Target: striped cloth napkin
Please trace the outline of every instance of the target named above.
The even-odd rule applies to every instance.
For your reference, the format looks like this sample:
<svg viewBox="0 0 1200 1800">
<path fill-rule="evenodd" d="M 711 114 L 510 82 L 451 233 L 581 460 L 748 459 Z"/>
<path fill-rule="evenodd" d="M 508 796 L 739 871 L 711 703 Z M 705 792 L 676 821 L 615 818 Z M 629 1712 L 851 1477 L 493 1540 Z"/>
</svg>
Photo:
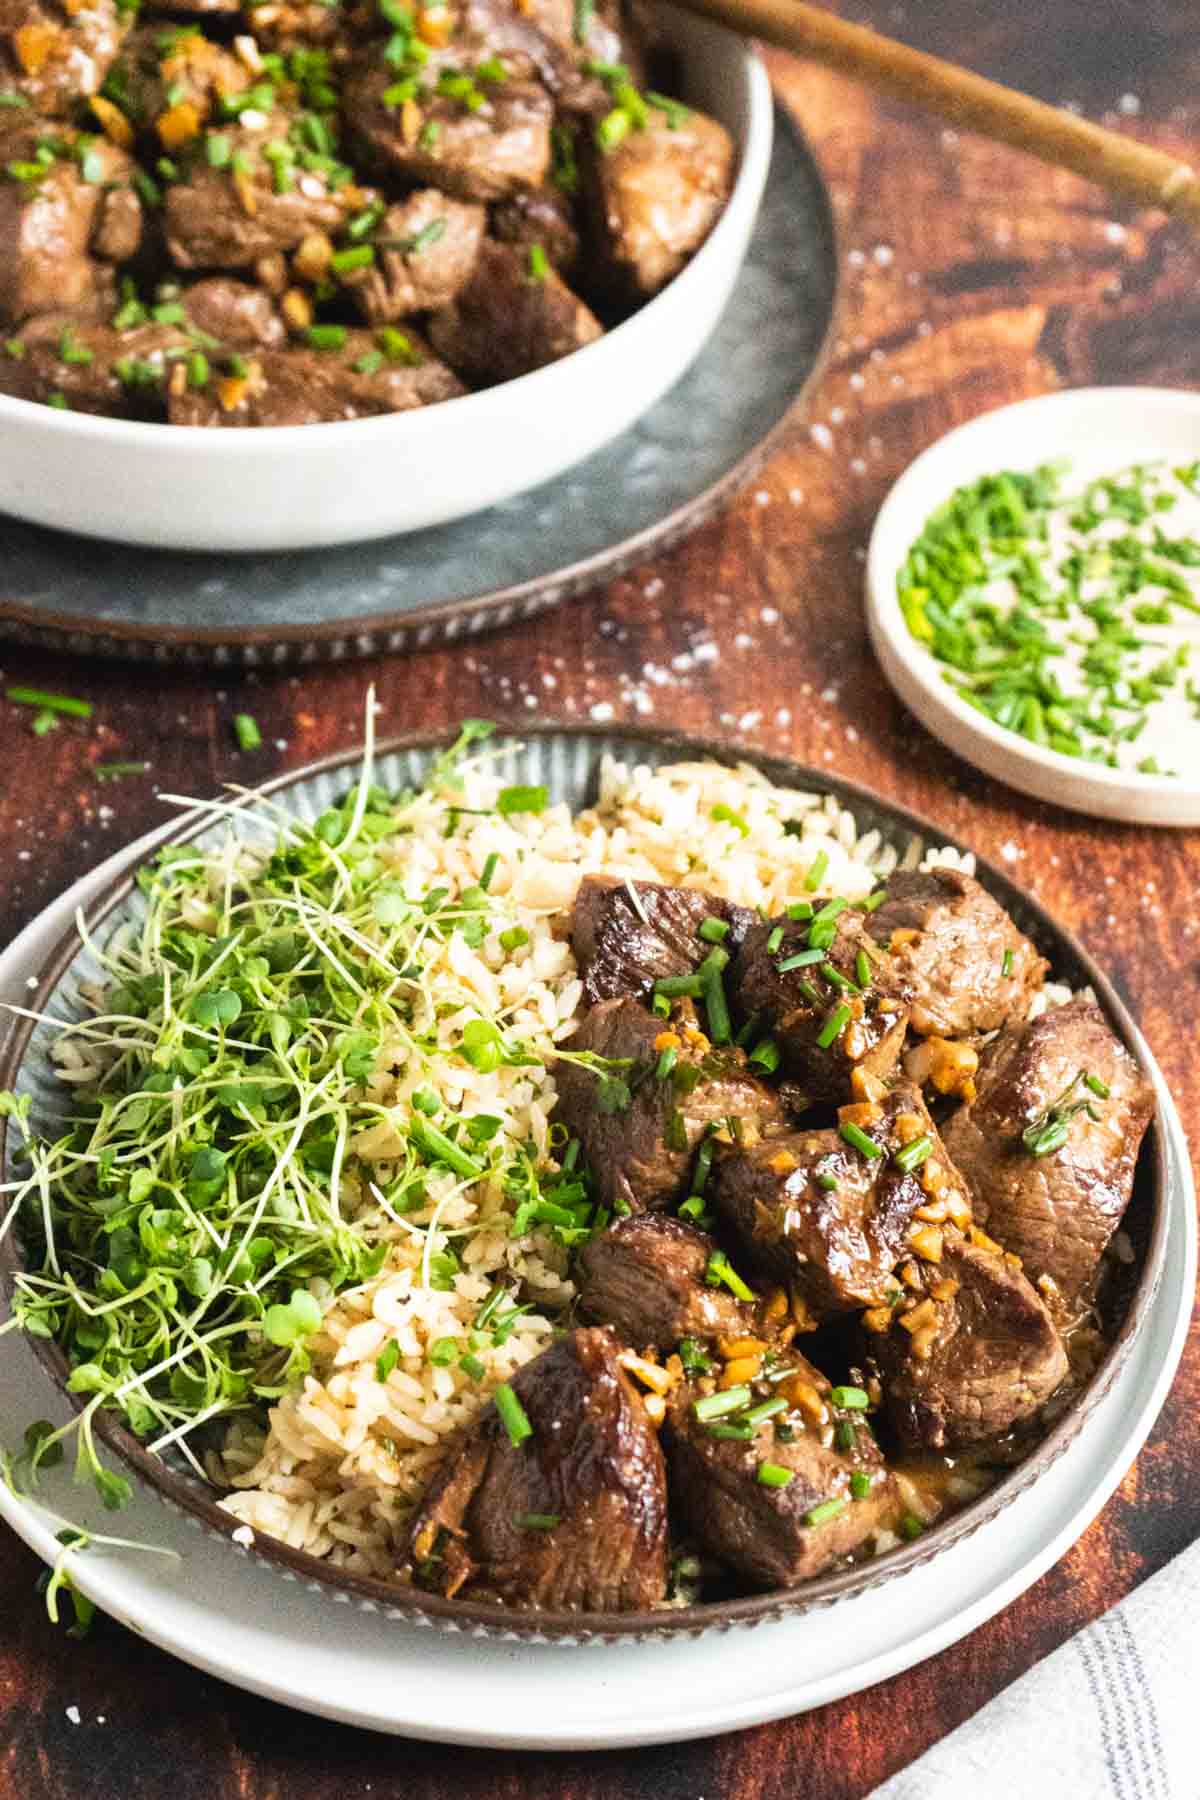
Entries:
<svg viewBox="0 0 1200 1800">
<path fill-rule="evenodd" d="M 1076 1800 L 1196 1800 L 1200 1793 L 1200 1543 L 1196 1543 L 1100 1619 L 1046 1658 L 904 1771 L 875 1789 L 868 1800 Z"/>
</svg>

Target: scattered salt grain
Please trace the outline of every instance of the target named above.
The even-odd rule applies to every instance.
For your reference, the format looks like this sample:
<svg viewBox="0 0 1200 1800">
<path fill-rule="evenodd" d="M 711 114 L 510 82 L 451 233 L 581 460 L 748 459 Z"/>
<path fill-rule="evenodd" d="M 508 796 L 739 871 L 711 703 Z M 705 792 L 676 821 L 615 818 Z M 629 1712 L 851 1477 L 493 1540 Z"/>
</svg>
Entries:
<svg viewBox="0 0 1200 1800">
<path fill-rule="evenodd" d="M 599 722 L 606 722 L 614 718 L 614 709 L 611 703 L 605 702 L 598 702 L 589 709 L 592 720 Z"/>
<path fill-rule="evenodd" d="M 1000 847 L 1000 855 L 1007 863 L 1012 863 L 1018 860 L 1023 853 L 1017 844 L 1009 840 Z"/>
<path fill-rule="evenodd" d="M 71 1705 L 66 1708 L 66 1716 L 72 1724 L 77 1725 L 81 1724 L 81 1714 L 78 1705 Z"/>
<path fill-rule="evenodd" d="M 833 447 L 833 435 L 827 426 L 821 423 L 815 423 L 810 428 L 810 435 L 814 443 L 826 451 L 831 451 Z"/>
<path fill-rule="evenodd" d="M 889 267 L 894 260 L 894 251 L 889 245 L 882 243 L 875 247 L 872 253 L 874 262 L 880 267 Z"/>
</svg>

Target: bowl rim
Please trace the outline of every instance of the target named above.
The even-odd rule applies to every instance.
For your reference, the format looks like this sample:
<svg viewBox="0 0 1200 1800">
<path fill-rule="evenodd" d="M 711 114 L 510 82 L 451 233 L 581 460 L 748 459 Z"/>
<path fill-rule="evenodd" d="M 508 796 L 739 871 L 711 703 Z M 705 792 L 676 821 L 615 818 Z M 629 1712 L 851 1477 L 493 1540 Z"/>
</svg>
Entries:
<svg viewBox="0 0 1200 1800">
<path fill-rule="evenodd" d="M 737 145 L 737 171 L 728 200 L 707 237 L 683 268 L 655 296 L 597 339 L 560 360 L 513 379 L 406 412 L 365 418 L 224 432 L 207 427 L 132 420 L 48 408 L 41 403 L 0 394 L 0 431 L 13 432 L 35 424 L 54 437 L 111 449 L 164 451 L 173 458 L 199 453 L 209 462 L 237 463 L 254 457 L 258 445 L 270 456 L 328 455 L 345 449 L 349 430 L 364 449 L 410 449 L 417 456 L 444 426 L 445 408 L 454 408 L 453 424 L 463 432 L 485 428 L 495 415 L 554 402 L 564 362 L 581 376 L 593 368 L 601 379 L 605 357 L 611 361 L 634 347 L 635 336 L 648 334 L 669 305 L 686 309 L 689 294 L 715 265 L 732 255 L 739 232 L 751 230 L 770 163 L 773 126 L 772 92 L 762 59 L 754 44 L 723 25 L 666 5 L 674 30 L 707 34 L 723 47 L 728 63 L 725 79 L 736 78 L 741 84 L 746 114 L 744 138 Z M 639 335 L 628 330 L 646 319 Z"/>
<path fill-rule="evenodd" d="M 1095 1373 L 1031 1453 L 973 1501 L 917 1539 L 865 1563 L 800 1584 L 715 1602 L 626 1613 L 553 1610 L 523 1612 L 498 1604 L 446 1598 L 344 1569 L 254 1530 L 252 1553 L 284 1574 L 370 1607 L 398 1620 L 489 1638 L 603 1643 L 683 1635 L 757 1624 L 838 1603 L 923 1565 L 994 1520 L 1068 1449 L 1123 1367 L 1157 1292 L 1166 1250 L 1169 1173 L 1165 1133 L 1157 1106 L 1138 1161 L 1152 1211 L 1144 1257 L 1122 1321 Z M 547 719 L 535 723 L 497 722 L 502 741 L 582 739 L 601 749 L 645 745 L 687 758 L 749 765 L 784 786 L 832 794 L 846 807 L 885 815 L 891 827 L 935 843 L 970 850 L 928 818 L 855 781 L 726 739 L 633 724 L 601 725 Z M 1086 947 L 1002 870 L 973 851 L 979 880 L 1005 904 L 1019 907 L 1037 939 L 1056 948 L 1059 962 L 1073 962 L 1122 1042 L 1157 1089 L 1163 1078 L 1133 1017 Z M 242 1523 L 151 1454 L 114 1416 L 100 1409 L 94 1419 L 95 1432 L 164 1502 L 231 1543 Z M 326 755 L 243 792 L 245 805 L 324 775 L 361 766 L 362 744 Z M 81 947 L 75 923 L 63 933 L 44 962 L 28 1013 L 40 1015 Z M 0 1089 L 13 1087 L 38 1019 L 23 1014 L 0 1045 Z M 132 892 L 139 864 L 117 874 L 95 898 L 86 917 L 93 933 Z M 454 737 L 448 729 L 423 729 L 390 737 L 375 745 L 375 757 L 444 748 Z M 32 1349 L 77 1413 L 86 1402 L 65 1389 L 70 1366 L 57 1341 L 32 1337 Z M 214 824 L 207 810 L 197 808 L 154 845 L 186 843 Z M 7 1298 L 22 1263 L 14 1232 L 0 1244 L 0 1278 Z M 8 1122 L 0 1117 L 0 1168 L 7 1154 Z"/>
<path fill-rule="evenodd" d="M 1200 427 L 1200 392 L 1152 386 L 1088 386 L 1058 390 L 993 407 L 955 426 L 924 447 L 895 479 L 876 516 L 868 546 L 865 575 L 870 626 L 883 662 L 895 661 L 931 713 L 953 721 L 959 739 L 977 738 L 990 749 L 991 761 L 1022 766 L 1069 786 L 1085 785 L 1111 797 L 1132 796 L 1186 804 L 1200 798 L 1200 780 L 1155 775 L 1081 760 L 1036 743 L 1004 727 L 966 703 L 940 676 L 940 667 L 907 630 L 896 592 L 896 579 L 908 548 L 928 518 L 925 502 L 913 503 L 931 466 L 954 464 L 955 452 L 970 451 L 1018 417 L 1029 420 L 1031 445 L 1040 446 L 1029 466 L 1054 456 L 1055 416 L 1094 412 L 1103 417 L 1127 407 L 1141 412 L 1150 406 L 1189 417 Z M 950 474 L 943 500 L 966 478 Z M 975 761 L 970 751 L 958 752 Z M 1088 809 L 1088 801 L 1074 803 Z"/>
</svg>

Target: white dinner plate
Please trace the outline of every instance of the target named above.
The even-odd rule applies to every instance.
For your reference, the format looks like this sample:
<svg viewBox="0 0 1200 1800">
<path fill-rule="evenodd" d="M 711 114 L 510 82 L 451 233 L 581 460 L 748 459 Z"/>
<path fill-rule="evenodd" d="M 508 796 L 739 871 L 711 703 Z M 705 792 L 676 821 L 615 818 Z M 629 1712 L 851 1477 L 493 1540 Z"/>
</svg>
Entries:
<svg viewBox="0 0 1200 1800">
<path fill-rule="evenodd" d="M 1194 1199 L 1186 1143 L 1171 1097 L 1159 1083 L 1158 1099 L 1168 1158 L 1166 1267 L 1159 1290 L 1122 1372 L 1067 1453 L 993 1522 L 923 1566 L 838 1605 L 776 1624 L 657 1643 L 585 1646 L 506 1644 L 409 1626 L 334 1601 L 329 1590 L 307 1588 L 213 1540 L 141 1488 L 115 1520 L 59 1470 L 45 1476 L 38 1498 L 75 1522 L 177 1550 L 179 1559 L 94 1549 L 72 1560 L 74 1581 L 102 1610 L 189 1664 L 279 1702 L 361 1727 L 437 1741 L 501 1748 L 602 1749 L 696 1738 L 788 1716 L 863 1689 L 937 1653 L 1009 1604 L 1062 1555 L 1105 1503 L 1138 1452 L 1166 1396 L 1187 1334 L 1196 1270 Z M 88 874 L 38 917 L 0 957 L 0 1000 L 18 1004 L 77 909 L 180 824 L 175 819 Z M 11 1333 L 0 1339 L 0 1441 L 13 1447 L 31 1419 L 66 1417 L 65 1403 L 25 1340 Z M 0 1486 L 0 1514 L 45 1561 L 59 1554 L 54 1533 L 63 1522 Z"/>
<path fill-rule="evenodd" d="M 944 667 L 910 634 L 897 597 L 897 574 L 933 511 L 958 487 L 1003 470 L 1030 471 L 1044 463 L 1067 460 L 1072 481 L 1081 484 L 1139 462 L 1192 463 L 1200 456 L 1200 393 L 1152 388 L 1114 387 L 1067 390 L 996 409 L 952 430 L 919 455 L 892 487 L 875 521 L 866 564 L 867 620 L 873 647 L 887 680 L 920 721 L 949 748 L 990 775 L 1034 797 L 1083 812 L 1127 822 L 1182 827 L 1200 825 L 1200 753 L 1181 752 L 1179 778 L 1114 769 L 1047 749 L 1000 725 L 962 700 L 944 679 Z"/>
</svg>

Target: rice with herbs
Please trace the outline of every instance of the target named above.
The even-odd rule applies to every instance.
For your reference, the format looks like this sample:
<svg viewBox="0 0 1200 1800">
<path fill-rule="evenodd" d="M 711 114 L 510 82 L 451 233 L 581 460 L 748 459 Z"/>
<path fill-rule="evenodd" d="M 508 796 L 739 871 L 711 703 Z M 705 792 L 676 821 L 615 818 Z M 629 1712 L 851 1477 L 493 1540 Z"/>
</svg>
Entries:
<svg viewBox="0 0 1200 1800">
<path fill-rule="evenodd" d="M 554 1162 L 550 1120 L 555 1100 L 552 1052 L 575 1028 L 582 990 L 564 927 L 580 879 L 587 873 L 688 884 L 773 913 L 802 892 L 863 896 L 899 862 L 916 867 L 924 848 L 914 840 L 901 856 L 874 831 L 860 836 L 853 817 L 830 797 L 778 788 L 753 768 L 687 762 L 656 770 L 604 761 L 596 806 L 572 818 L 565 804 L 530 812 L 495 812 L 501 785 L 484 754 L 463 765 L 459 789 L 424 793 L 404 811 L 405 832 L 385 847 L 409 895 L 444 887 L 460 897 L 489 873 L 487 930 L 475 947 L 453 932 L 427 964 L 412 1034 L 433 1030 L 438 1047 L 415 1057 L 407 1044 L 386 1042 L 366 1089 L 385 1115 L 348 1146 L 357 1225 L 387 1239 L 387 1259 L 377 1276 L 333 1298 L 307 1347 L 312 1369 L 271 1408 L 267 1432 L 237 1420 L 209 1472 L 235 1490 L 223 1503 L 244 1525 L 361 1572 L 393 1573 L 406 1522 L 454 1432 L 473 1418 L 498 1384 L 543 1349 L 573 1294 L 566 1248 L 538 1229 L 514 1235 L 516 1201 L 499 1178 L 474 1183 L 443 1168 L 427 1176 L 421 1209 L 400 1214 L 382 1204 L 415 1109 L 433 1096 L 450 1115 L 488 1120 L 493 1164 L 533 1149 L 543 1165 Z M 487 1021 L 534 1050 L 534 1064 L 481 1071 L 462 1059 L 463 1032 L 473 1019 Z M 503 1308 L 483 1331 L 475 1323 L 499 1284 L 520 1289 L 532 1309 Z M 961 859 L 945 850 L 925 861 Z"/>
</svg>

